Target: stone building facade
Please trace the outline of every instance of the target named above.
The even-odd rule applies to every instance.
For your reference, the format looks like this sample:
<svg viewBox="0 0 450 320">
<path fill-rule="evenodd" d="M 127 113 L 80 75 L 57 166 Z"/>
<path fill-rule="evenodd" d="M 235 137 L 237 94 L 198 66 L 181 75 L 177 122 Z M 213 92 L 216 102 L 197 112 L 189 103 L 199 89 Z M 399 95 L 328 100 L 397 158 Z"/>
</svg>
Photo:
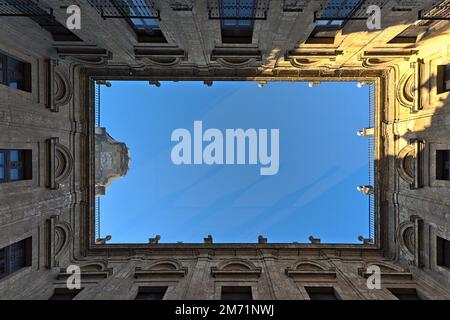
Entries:
<svg viewBox="0 0 450 320">
<path fill-rule="evenodd" d="M 147 1 L 149 12 L 159 18 L 149 35 L 126 17 L 136 13 L 119 11 L 120 17 L 111 18 L 103 0 L 41 0 L 38 5 L 47 13 L 52 7 L 54 17 L 51 27 L 36 16 L 0 16 L 0 55 L 3 71 L 8 67 L 13 71 L 3 73 L 0 88 L 0 151 L 9 162 L 3 169 L 22 170 L 18 176 L 0 177 L 0 262 L 2 266 L 0 281 L 0 299 L 48 299 L 57 294 L 76 299 L 134 299 L 138 294 L 167 299 L 220 299 L 227 290 L 245 295 L 248 288 L 253 299 L 306 299 L 333 294 L 340 299 L 394 299 L 417 295 L 424 299 L 450 299 L 449 243 L 450 239 L 450 183 L 448 175 L 448 153 L 450 149 L 450 30 L 448 1 L 362 1 L 337 24 L 333 25 L 329 0 L 305 1 L 260 0 L 251 15 L 254 19 L 243 27 L 226 25 L 220 0 Z M 374 157 L 375 161 L 375 238 L 358 245 L 311 243 L 268 243 L 262 239 L 257 243 L 225 244 L 207 243 L 191 244 L 118 244 L 96 243 L 94 232 L 95 180 L 95 134 L 94 81 L 116 79 L 219 81 L 223 80 L 270 81 L 362 81 L 374 83 L 375 95 Z M 66 291 L 69 265 L 81 266 L 82 291 Z M 74 4 L 81 8 L 81 30 L 66 30 L 67 7 Z M 365 19 L 367 7 L 373 4 L 380 7 L 382 29 L 369 30 Z M 367 280 L 374 265 L 381 269 L 381 289 L 368 289 Z M 24 5 L 37 11 L 35 2 L 24 0 Z M 25 9 L 12 6 L 13 13 Z"/>
</svg>

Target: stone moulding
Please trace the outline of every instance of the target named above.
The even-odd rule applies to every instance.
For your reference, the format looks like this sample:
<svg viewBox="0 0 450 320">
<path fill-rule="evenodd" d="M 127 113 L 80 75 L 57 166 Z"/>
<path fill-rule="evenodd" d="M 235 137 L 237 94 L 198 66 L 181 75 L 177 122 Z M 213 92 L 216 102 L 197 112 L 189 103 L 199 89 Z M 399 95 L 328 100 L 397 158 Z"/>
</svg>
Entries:
<svg viewBox="0 0 450 320">
<path fill-rule="evenodd" d="M 292 278 L 297 281 L 310 281 L 314 282 L 329 281 L 336 281 L 336 272 L 335 268 L 326 267 L 322 264 L 314 261 L 303 260 L 297 262 L 291 267 L 287 267 L 285 270 L 286 275 Z"/>
<path fill-rule="evenodd" d="M 242 278 L 259 278 L 262 271 L 262 267 L 257 267 L 251 262 L 247 260 L 243 259 L 231 259 L 223 262 L 216 266 L 211 267 L 211 275 L 215 278 L 219 278 L 224 277 L 229 278 L 233 278 L 237 277 Z"/>
<path fill-rule="evenodd" d="M 234 68 L 235 67 L 242 67 L 251 66 L 262 61 L 262 54 L 258 49 L 252 48 L 234 48 L 220 47 L 213 50 L 211 54 L 211 61 L 215 61 L 226 67 Z"/>
<path fill-rule="evenodd" d="M 68 103 L 72 97 L 72 86 L 65 73 L 57 69 L 58 62 L 52 59 L 46 60 L 46 81 L 47 85 L 46 102 L 46 107 L 52 112 L 59 112 L 59 108 L 64 105 Z"/>
<path fill-rule="evenodd" d="M 137 279 L 145 279 L 162 277 L 165 278 L 181 278 L 188 274 L 188 268 L 183 266 L 177 261 L 173 259 L 168 259 L 166 260 L 160 260 L 151 264 L 148 268 L 137 267 L 135 268 L 134 277 Z"/>
<path fill-rule="evenodd" d="M 83 283 L 96 282 L 103 280 L 113 274 L 112 269 L 107 268 L 106 265 L 108 263 L 101 261 L 103 262 L 88 262 L 80 265 L 81 273 L 81 280 Z M 73 273 L 67 273 L 67 269 L 63 268 L 57 276 L 57 281 L 66 281 Z"/>
<path fill-rule="evenodd" d="M 374 265 L 379 267 L 381 271 L 381 281 L 384 283 L 393 283 L 405 281 L 412 281 L 413 277 L 411 272 L 393 264 L 387 262 L 381 261 L 376 261 L 372 262 L 366 262 L 362 268 L 358 268 L 358 273 L 362 278 L 367 278 L 374 274 L 367 271 L 369 267 Z"/>
<path fill-rule="evenodd" d="M 83 65 L 102 65 L 106 64 L 108 60 L 112 59 L 112 53 L 104 49 L 95 47 L 79 46 L 77 47 L 57 47 L 56 51 L 58 55 L 61 59 L 70 58 L 75 61 Z"/>
<path fill-rule="evenodd" d="M 168 67 L 177 65 L 184 61 L 188 59 L 187 53 L 183 50 L 177 47 L 135 47 L 134 52 L 136 59 L 142 60 L 147 63 L 153 65 L 164 67 Z"/>
<path fill-rule="evenodd" d="M 409 144 L 402 149 L 398 154 L 397 159 L 397 170 L 401 178 L 405 181 L 410 184 L 411 189 L 418 189 L 423 187 L 424 155 L 425 141 L 420 139 L 412 139 Z"/>
<path fill-rule="evenodd" d="M 423 267 L 423 220 L 419 217 L 414 215 L 410 217 L 410 221 L 405 221 L 400 224 L 397 231 L 397 238 L 400 244 L 401 249 L 407 256 L 410 260 L 410 264 L 420 268 Z"/>
<path fill-rule="evenodd" d="M 362 62 L 362 66 L 367 68 L 380 67 L 385 68 L 393 65 L 394 61 L 410 61 L 411 57 L 417 54 L 418 50 L 375 50 L 371 51 L 364 51 L 363 53 L 359 54 L 358 59 Z"/>
<path fill-rule="evenodd" d="M 293 67 L 300 68 L 317 67 L 325 65 L 329 62 L 335 61 L 337 57 L 343 54 L 343 51 L 339 50 L 304 50 L 296 49 L 287 52 L 285 56 L 285 60 L 290 62 Z"/>
<path fill-rule="evenodd" d="M 54 137 L 46 140 L 47 148 L 47 160 L 48 158 L 47 167 L 47 187 L 50 189 L 55 190 L 59 188 L 60 183 L 67 179 L 70 174 L 72 170 L 74 161 L 72 156 L 69 150 L 64 146 L 59 143 L 59 138 Z"/>
<path fill-rule="evenodd" d="M 45 233 L 46 237 L 45 241 L 46 251 L 46 267 L 50 268 L 59 266 L 59 259 L 61 255 L 65 253 L 72 239 L 72 232 L 70 224 L 66 222 L 59 222 L 59 216 L 52 216 L 46 220 L 45 227 Z"/>
</svg>

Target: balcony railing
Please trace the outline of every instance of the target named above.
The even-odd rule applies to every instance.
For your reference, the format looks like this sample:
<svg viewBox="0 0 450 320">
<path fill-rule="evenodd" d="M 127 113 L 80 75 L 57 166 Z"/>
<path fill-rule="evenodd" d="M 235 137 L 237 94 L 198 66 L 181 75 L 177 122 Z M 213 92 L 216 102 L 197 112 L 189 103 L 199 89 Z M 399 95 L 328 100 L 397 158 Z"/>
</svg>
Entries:
<svg viewBox="0 0 450 320">
<path fill-rule="evenodd" d="M 94 7 L 104 19 L 109 18 L 131 18 L 154 19 L 160 19 L 160 14 L 159 10 L 155 10 L 153 4 L 150 0 L 88 0 L 92 7 Z"/>
<path fill-rule="evenodd" d="M 11 16 L 34 17 L 53 17 L 53 9 L 45 6 L 39 3 L 39 0 L 0 0 L 0 16 Z"/>
<path fill-rule="evenodd" d="M 228 20 L 266 20 L 269 7 L 270 0 L 208 0 L 207 7 L 208 5 L 209 19 Z"/>
<path fill-rule="evenodd" d="M 419 20 L 450 20 L 450 0 L 447 0 L 443 1 L 437 1 L 427 8 L 423 10 L 419 11 Z"/>
<path fill-rule="evenodd" d="M 344 22 L 348 20 L 368 20 L 370 13 L 367 12 L 368 7 L 372 5 L 376 5 L 382 9 L 389 0 L 330 0 L 326 5 L 322 6 L 320 10 L 316 12 L 314 17 L 316 21 L 324 20 L 329 21 L 342 21 Z"/>
</svg>

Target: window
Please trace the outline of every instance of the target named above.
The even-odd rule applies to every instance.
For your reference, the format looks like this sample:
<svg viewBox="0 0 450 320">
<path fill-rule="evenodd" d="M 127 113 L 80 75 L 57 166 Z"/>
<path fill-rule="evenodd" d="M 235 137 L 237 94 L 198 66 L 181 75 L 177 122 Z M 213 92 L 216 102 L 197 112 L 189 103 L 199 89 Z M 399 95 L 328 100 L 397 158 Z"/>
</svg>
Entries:
<svg viewBox="0 0 450 320">
<path fill-rule="evenodd" d="M 0 53 L 0 83 L 1 83 L 10 87 L 13 88 L 29 92 L 31 92 L 31 64 L 20 61 L 13 58 L 4 54 Z"/>
<path fill-rule="evenodd" d="M 389 288 L 388 290 L 399 300 L 422 300 L 420 296 L 417 293 L 416 289 L 414 288 Z"/>
<path fill-rule="evenodd" d="M 27 266 L 31 266 L 31 250 L 32 242 L 30 237 L 1 249 L 0 250 L 0 279 L 21 269 Z"/>
<path fill-rule="evenodd" d="M 222 43 L 233 43 L 237 44 L 246 43 L 252 43 L 254 22 L 252 18 L 255 14 L 256 8 L 256 0 L 220 0 L 220 15 L 223 17 L 229 17 L 229 19 L 222 19 L 221 22 Z"/>
<path fill-rule="evenodd" d="M 407 28 L 402 32 L 399 34 L 394 38 L 388 42 L 389 44 L 402 43 L 408 43 L 415 44 L 419 35 L 427 31 L 428 27 L 429 26 L 419 25 L 412 25 Z"/>
<path fill-rule="evenodd" d="M 78 42 L 82 40 L 76 35 L 59 22 L 55 20 L 55 18 L 51 16 L 45 15 L 45 11 L 44 14 L 39 16 L 35 16 L 31 17 L 34 21 L 40 25 L 40 26 L 51 34 L 54 41 L 74 41 Z"/>
<path fill-rule="evenodd" d="M 222 286 L 221 296 L 221 300 L 253 300 L 251 287 L 247 286 L 224 286 L 223 288 Z"/>
<path fill-rule="evenodd" d="M 305 42 L 307 44 L 334 44 L 335 40 L 335 37 L 339 30 L 339 29 L 334 28 L 336 27 L 332 25 L 328 26 L 322 25 L 317 25 L 313 31 Z"/>
<path fill-rule="evenodd" d="M 130 24 L 136 33 L 139 42 L 150 43 L 168 43 L 164 36 L 156 20 L 152 18 L 130 18 L 129 21 Z"/>
<path fill-rule="evenodd" d="M 37 4 L 32 1 L 23 1 L 22 0 L 23 4 L 19 1 L 6 0 L 5 9 L 11 6 L 10 9 L 21 13 L 25 16 L 29 16 L 29 17 L 52 35 L 53 40 L 58 41 L 83 41 L 73 33 L 62 24 L 58 22 L 52 14 L 50 9 L 43 9 Z"/>
<path fill-rule="evenodd" d="M 317 18 L 316 27 L 305 42 L 307 44 L 334 44 L 336 35 L 340 29 L 342 29 L 346 22 L 361 5 L 362 1 L 358 0 L 335 0 L 333 1 L 329 1 L 327 6 L 322 11 L 321 15 Z"/>
<path fill-rule="evenodd" d="M 20 150 L 0 149 L 0 183 L 7 182 L 32 179 L 31 158 L 31 150 Z"/>
<path fill-rule="evenodd" d="M 136 295 L 135 300 L 163 300 L 163 298 L 167 290 L 167 287 L 139 287 L 137 297 Z"/>
<path fill-rule="evenodd" d="M 448 65 L 439 65 L 437 71 L 437 88 L 438 94 L 450 91 L 450 64 L 446 64 Z"/>
<path fill-rule="evenodd" d="M 80 293 L 82 289 L 75 289 L 71 290 L 66 288 L 56 288 L 54 291 L 53 295 L 48 299 L 51 300 L 72 300 Z"/>
<path fill-rule="evenodd" d="M 437 265 L 445 267 L 450 268 L 450 241 L 447 240 L 439 237 L 437 237 Z"/>
<path fill-rule="evenodd" d="M 125 17 L 128 17 L 127 20 L 130 25 L 133 29 L 137 36 L 139 42 L 148 43 L 168 43 L 162 31 L 159 26 L 156 18 L 154 18 L 150 8 L 143 6 L 141 2 L 137 0 L 122 0 L 122 3 L 115 6 L 118 11 Z"/>
<path fill-rule="evenodd" d="M 450 150 L 436 150 L 436 179 L 439 180 L 446 180 L 450 181 Z"/>
<path fill-rule="evenodd" d="M 307 292 L 311 300 L 338 300 L 337 295 L 336 297 L 335 291 L 333 287 L 304 287 Z"/>
</svg>

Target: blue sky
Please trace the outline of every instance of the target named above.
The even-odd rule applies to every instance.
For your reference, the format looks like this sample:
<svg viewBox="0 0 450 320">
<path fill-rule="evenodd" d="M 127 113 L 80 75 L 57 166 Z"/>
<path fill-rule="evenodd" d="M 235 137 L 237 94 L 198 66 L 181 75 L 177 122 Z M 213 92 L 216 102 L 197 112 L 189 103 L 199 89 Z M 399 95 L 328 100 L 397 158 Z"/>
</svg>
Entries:
<svg viewBox="0 0 450 320">
<path fill-rule="evenodd" d="M 356 131 L 368 125 L 368 87 L 357 88 L 356 83 L 324 83 L 310 89 L 305 82 L 272 82 L 260 89 L 255 82 L 215 82 L 211 88 L 200 82 L 162 82 L 160 87 L 150 86 L 146 81 L 114 81 L 111 88 L 102 87 L 101 123 L 113 138 L 126 143 L 130 150 L 131 162 L 127 176 L 113 182 L 101 200 L 101 235 L 112 234 L 112 243 L 145 243 L 157 234 L 161 235 L 161 242 L 200 242 L 210 233 L 216 242 L 256 242 L 259 234 L 264 235 L 271 242 L 307 242 L 310 235 L 321 238 L 323 243 L 357 243 L 357 235 L 368 235 L 368 199 L 356 190 L 356 186 L 366 184 L 368 175 L 367 140 L 356 135 Z M 277 175 L 263 176 L 259 174 L 260 165 L 174 165 L 171 160 L 171 149 L 177 143 L 171 141 L 172 130 L 186 128 L 192 132 L 194 120 L 202 120 L 203 128 L 231 129 L 280 129 L 280 166 Z"/>
</svg>

